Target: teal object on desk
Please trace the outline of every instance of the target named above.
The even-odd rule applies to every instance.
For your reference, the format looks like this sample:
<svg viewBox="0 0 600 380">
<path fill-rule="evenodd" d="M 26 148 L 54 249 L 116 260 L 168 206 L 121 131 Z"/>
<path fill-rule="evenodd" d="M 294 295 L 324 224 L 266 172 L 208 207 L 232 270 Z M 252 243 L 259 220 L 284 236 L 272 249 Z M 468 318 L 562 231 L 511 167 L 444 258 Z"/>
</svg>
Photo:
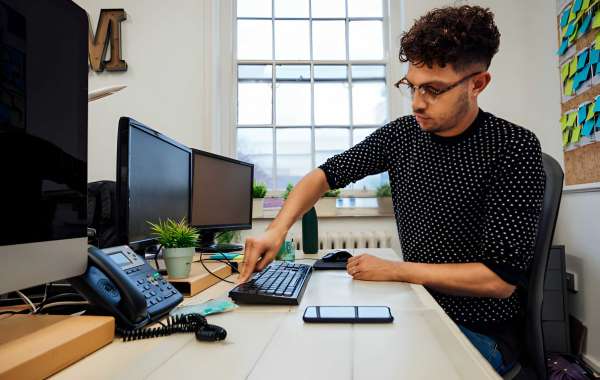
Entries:
<svg viewBox="0 0 600 380">
<path fill-rule="evenodd" d="M 294 244 L 292 240 L 285 240 L 282 244 L 276 256 L 277 261 L 278 260 L 287 261 L 294 261 L 295 259 L 295 249 Z"/>
<path fill-rule="evenodd" d="M 302 221 L 302 238 L 303 252 L 306 254 L 316 254 L 318 251 L 318 221 L 316 211 L 314 207 L 313 207 L 303 216 Z"/>
<path fill-rule="evenodd" d="M 209 259 L 218 260 L 222 260 L 224 259 L 231 260 L 239 256 L 241 254 L 239 253 L 217 253 L 210 256 L 209 255 Z"/>
</svg>

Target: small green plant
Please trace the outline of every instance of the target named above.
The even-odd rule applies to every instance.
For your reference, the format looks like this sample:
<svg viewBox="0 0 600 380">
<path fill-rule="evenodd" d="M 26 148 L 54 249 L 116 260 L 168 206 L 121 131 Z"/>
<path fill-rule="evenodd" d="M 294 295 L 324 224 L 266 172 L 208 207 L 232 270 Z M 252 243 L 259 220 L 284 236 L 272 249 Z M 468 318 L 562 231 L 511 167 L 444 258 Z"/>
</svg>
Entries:
<svg viewBox="0 0 600 380">
<path fill-rule="evenodd" d="M 324 197 L 338 198 L 340 195 L 341 191 L 340 189 L 336 189 L 334 190 L 329 190 L 324 193 L 323 196 Z"/>
<path fill-rule="evenodd" d="M 376 193 L 376 197 L 380 198 L 385 197 L 391 197 L 391 187 L 389 183 L 385 183 L 377 188 Z"/>
<path fill-rule="evenodd" d="M 226 231 L 217 235 L 215 239 L 219 244 L 227 244 L 232 242 L 233 241 L 239 241 L 240 239 L 240 232 L 238 231 Z"/>
<path fill-rule="evenodd" d="M 160 221 L 156 224 L 148 221 L 147 223 L 151 226 L 151 230 L 154 235 L 156 235 L 159 245 L 160 244 L 165 248 L 182 248 L 195 247 L 199 236 L 198 230 L 188 225 L 184 217 L 178 222 L 168 219 L 165 221 Z"/>
<path fill-rule="evenodd" d="M 261 182 L 256 182 L 253 184 L 252 193 L 252 197 L 255 198 L 264 198 L 267 192 L 267 185 Z"/>
<path fill-rule="evenodd" d="M 287 199 L 289 195 L 293 189 L 293 184 L 289 183 L 288 184 L 282 196 L 284 200 L 288 200 Z"/>
</svg>

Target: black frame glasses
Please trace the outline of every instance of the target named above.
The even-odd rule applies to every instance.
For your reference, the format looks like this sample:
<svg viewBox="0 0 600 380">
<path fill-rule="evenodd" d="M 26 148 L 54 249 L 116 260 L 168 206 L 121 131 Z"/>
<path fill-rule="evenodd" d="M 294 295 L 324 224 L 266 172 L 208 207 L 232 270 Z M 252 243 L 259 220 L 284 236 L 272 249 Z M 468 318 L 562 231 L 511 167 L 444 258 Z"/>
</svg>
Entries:
<svg viewBox="0 0 600 380">
<path fill-rule="evenodd" d="M 438 89 L 428 84 L 416 86 L 409 82 L 406 77 L 403 78 L 394 84 L 394 86 L 401 90 L 407 89 L 411 97 L 414 97 L 415 92 L 417 92 L 424 97 L 429 100 L 434 100 L 441 95 L 449 91 L 463 83 L 469 79 L 475 76 L 484 72 L 485 71 L 480 71 L 473 73 L 466 76 L 452 84 L 449 85 L 442 89 Z"/>
</svg>

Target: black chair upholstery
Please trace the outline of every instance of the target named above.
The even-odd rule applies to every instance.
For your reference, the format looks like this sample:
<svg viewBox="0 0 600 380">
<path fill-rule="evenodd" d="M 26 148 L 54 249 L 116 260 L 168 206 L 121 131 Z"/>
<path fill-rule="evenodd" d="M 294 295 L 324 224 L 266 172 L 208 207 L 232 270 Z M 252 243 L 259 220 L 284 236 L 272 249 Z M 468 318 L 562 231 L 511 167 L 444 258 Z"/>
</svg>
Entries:
<svg viewBox="0 0 600 380">
<path fill-rule="evenodd" d="M 559 164 L 551 157 L 543 152 L 543 164 L 546 176 L 543 205 L 537 232 L 534 255 L 527 288 L 527 301 L 525 319 L 525 326 L 526 352 L 528 361 L 525 368 L 530 375 L 534 375 L 541 380 L 547 380 L 546 365 L 542 327 L 542 314 L 543 290 L 550 248 L 552 243 L 562 192 L 564 174 Z"/>
</svg>

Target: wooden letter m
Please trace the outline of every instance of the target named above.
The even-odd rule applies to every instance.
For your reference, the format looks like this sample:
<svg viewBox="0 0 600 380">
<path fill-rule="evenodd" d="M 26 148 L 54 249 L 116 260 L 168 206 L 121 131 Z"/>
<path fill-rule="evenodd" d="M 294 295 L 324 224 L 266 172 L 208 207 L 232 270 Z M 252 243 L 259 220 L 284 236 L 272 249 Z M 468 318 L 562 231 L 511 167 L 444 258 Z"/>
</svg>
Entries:
<svg viewBox="0 0 600 380">
<path fill-rule="evenodd" d="M 127 18 L 124 9 L 101 9 L 95 36 L 92 27 L 91 21 L 88 16 L 89 24 L 89 62 L 93 71 L 101 72 L 105 69 L 108 71 L 127 71 L 127 63 L 121 58 L 121 22 Z M 105 61 L 106 54 L 109 42 L 111 47 L 110 56 L 110 60 Z"/>
</svg>

